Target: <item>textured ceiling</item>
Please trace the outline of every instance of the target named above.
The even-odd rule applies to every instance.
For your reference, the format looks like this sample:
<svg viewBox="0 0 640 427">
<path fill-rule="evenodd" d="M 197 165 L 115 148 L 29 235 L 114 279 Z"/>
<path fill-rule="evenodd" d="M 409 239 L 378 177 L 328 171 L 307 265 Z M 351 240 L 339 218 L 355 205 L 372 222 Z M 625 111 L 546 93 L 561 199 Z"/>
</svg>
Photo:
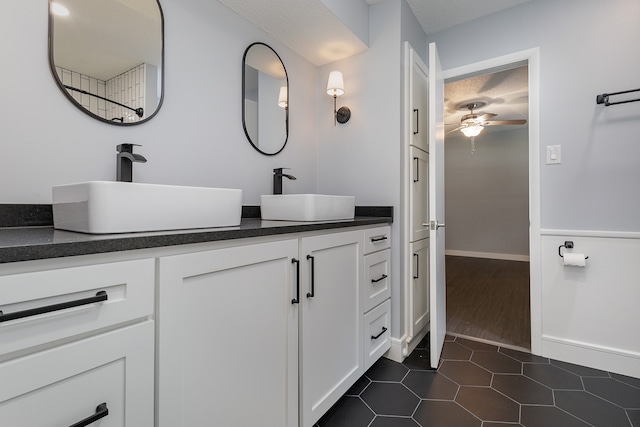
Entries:
<svg viewBox="0 0 640 427">
<path fill-rule="evenodd" d="M 485 74 L 445 84 L 445 118 L 446 130 L 452 129 L 459 124 L 462 117 L 470 111 L 457 108 L 462 104 L 477 100 L 488 103 L 486 106 L 474 111 L 474 114 L 489 113 L 498 114 L 490 120 L 503 120 L 524 119 L 528 120 L 528 66 L 522 66 L 517 68 Z M 504 126 L 487 126 L 484 132 L 493 132 L 511 129 L 524 125 L 506 125 Z"/>
<path fill-rule="evenodd" d="M 426 33 L 431 34 L 441 31 L 456 25 L 471 21 L 478 18 L 524 3 L 531 0 L 406 0 Z M 377 2 L 377 0 L 365 0 L 368 2 Z"/>
<path fill-rule="evenodd" d="M 218 0 L 223 4 L 272 36 L 317 66 L 336 61 L 366 50 L 367 46 L 343 24 L 341 20 L 320 0 Z M 426 33 L 431 34 L 531 0 L 406 0 Z M 371 5 L 385 0 L 363 0 Z"/>
<path fill-rule="evenodd" d="M 366 45 L 354 34 L 319 0 L 218 0 L 223 4 L 256 26 L 283 43 L 303 57 L 318 66 L 351 56 L 367 49 Z"/>
</svg>

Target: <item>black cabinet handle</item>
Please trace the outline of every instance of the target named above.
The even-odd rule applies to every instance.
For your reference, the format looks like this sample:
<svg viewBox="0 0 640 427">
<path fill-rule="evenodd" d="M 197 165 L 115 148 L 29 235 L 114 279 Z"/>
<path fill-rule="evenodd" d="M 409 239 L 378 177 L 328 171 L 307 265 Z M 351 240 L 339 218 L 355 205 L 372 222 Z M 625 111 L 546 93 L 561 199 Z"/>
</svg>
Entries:
<svg viewBox="0 0 640 427">
<path fill-rule="evenodd" d="M 415 271 L 417 272 L 413 275 L 413 279 L 418 279 L 419 277 L 419 255 L 415 253 L 412 255 L 415 257 L 416 261 L 415 265 L 416 265 Z"/>
<path fill-rule="evenodd" d="M 109 411 L 106 403 L 102 403 L 96 407 L 95 413 L 87 418 L 76 423 L 69 427 L 85 427 L 105 417 L 109 414 Z"/>
<path fill-rule="evenodd" d="M 383 327 L 381 332 L 377 335 L 372 335 L 371 338 L 372 340 L 376 340 L 381 336 L 387 331 L 387 328 L 385 327 Z"/>
<path fill-rule="evenodd" d="M 380 278 L 376 279 L 371 279 L 371 283 L 376 283 L 381 281 L 387 278 L 388 276 L 385 274 L 383 274 Z"/>
<path fill-rule="evenodd" d="M 419 182 L 419 159 L 418 157 L 414 157 L 413 159 L 415 162 L 415 175 L 413 181 L 415 183 Z"/>
<path fill-rule="evenodd" d="M 311 292 L 307 293 L 307 298 L 311 298 L 315 297 L 315 257 L 311 256 L 312 255 L 307 255 L 306 259 L 311 261 Z"/>
<path fill-rule="evenodd" d="M 389 238 L 385 235 L 380 236 L 374 237 L 373 237 L 370 239 L 372 243 L 383 241 L 388 239 Z"/>
<path fill-rule="evenodd" d="M 62 303 L 53 304 L 51 305 L 4 314 L 0 310 L 0 323 L 4 322 L 51 312 L 58 311 L 79 306 L 101 302 L 107 300 L 108 298 L 106 291 L 98 291 L 95 297 L 91 297 Z"/>
<path fill-rule="evenodd" d="M 299 260 L 293 258 L 291 262 L 296 264 L 296 297 L 290 302 L 293 304 L 298 304 L 299 302 L 300 282 L 300 265 Z"/>
<path fill-rule="evenodd" d="M 415 135 L 419 133 L 419 111 L 418 109 L 414 109 L 413 111 L 415 114 L 415 124 L 416 124 L 415 128 L 416 130 L 412 132 Z"/>
</svg>

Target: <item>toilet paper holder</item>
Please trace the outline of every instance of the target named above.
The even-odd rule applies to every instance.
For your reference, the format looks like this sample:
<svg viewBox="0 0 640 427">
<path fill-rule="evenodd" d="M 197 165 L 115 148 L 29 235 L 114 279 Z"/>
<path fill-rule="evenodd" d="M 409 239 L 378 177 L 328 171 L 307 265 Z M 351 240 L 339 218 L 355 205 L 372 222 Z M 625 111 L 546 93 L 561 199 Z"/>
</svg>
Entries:
<svg viewBox="0 0 640 427">
<path fill-rule="evenodd" d="M 572 249 L 574 248 L 574 244 L 573 241 L 565 241 L 564 244 L 559 246 L 558 251 L 559 256 L 563 258 L 562 250 L 563 246 L 565 249 Z M 590 257 L 586 256 L 585 255 L 585 259 L 587 259 Z"/>
</svg>

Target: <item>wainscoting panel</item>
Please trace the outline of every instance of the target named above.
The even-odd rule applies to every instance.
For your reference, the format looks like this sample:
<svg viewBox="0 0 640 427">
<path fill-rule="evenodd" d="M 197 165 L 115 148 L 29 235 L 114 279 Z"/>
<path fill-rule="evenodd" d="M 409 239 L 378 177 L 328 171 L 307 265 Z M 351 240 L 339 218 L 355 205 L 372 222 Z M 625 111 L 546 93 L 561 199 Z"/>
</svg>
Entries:
<svg viewBox="0 0 640 427">
<path fill-rule="evenodd" d="M 640 340 L 639 336 L 640 318 L 640 233 L 621 233 L 561 231 L 543 230 L 541 242 L 542 312 L 542 354 L 547 357 L 636 377 L 640 377 Z M 574 249 L 562 249 L 563 252 L 583 253 L 588 256 L 585 267 L 565 266 L 557 250 L 566 241 L 573 241 Z"/>
</svg>

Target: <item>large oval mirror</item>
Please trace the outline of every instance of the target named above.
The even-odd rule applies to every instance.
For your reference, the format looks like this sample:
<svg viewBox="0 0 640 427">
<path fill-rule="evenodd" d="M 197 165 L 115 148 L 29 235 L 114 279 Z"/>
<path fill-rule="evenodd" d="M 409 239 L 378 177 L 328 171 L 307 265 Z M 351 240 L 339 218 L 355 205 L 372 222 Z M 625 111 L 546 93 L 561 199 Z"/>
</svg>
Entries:
<svg viewBox="0 0 640 427">
<path fill-rule="evenodd" d="M 246 49 L 243 59 L 243 125 L 246 136 L 254 148 L 265 155 L 274 155 L 282 151 L 287 142 L 288 136 L 288 107 L 289 103 L 288 92 L 288 78 L 286 70 L 280 58 L 272 48 L 263 43 L 254 43 Z"/>
<path fill-rule="evenodd" d="M 163 16 L 159 1 L 152 0 L 49 0 L 49 59 L 51 70 L 58 85 L 69 100 L 84 112 L 97 119 L 108 123 L 120 125 L 134 125 L 147 121 L 157 113 L 163 101 Z"/>
</svg>

